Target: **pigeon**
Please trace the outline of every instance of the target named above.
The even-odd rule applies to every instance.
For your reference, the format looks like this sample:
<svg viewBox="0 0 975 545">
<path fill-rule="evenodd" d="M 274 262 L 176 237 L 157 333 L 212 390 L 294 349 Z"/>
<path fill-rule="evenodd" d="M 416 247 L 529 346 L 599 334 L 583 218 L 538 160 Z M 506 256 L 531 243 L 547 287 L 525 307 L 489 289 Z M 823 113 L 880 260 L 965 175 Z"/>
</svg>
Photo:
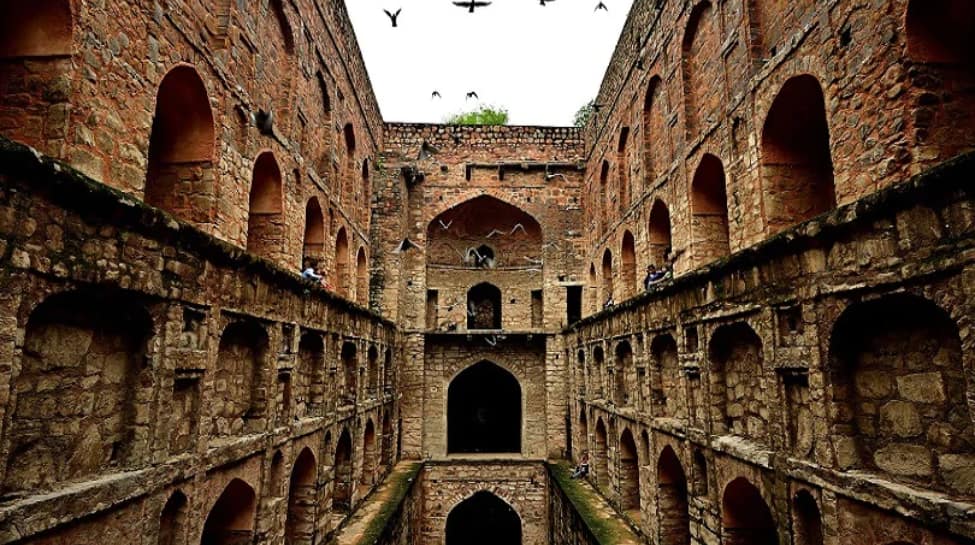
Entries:
<svg viewBox="0 0 975 545">
<path fill-rule="evenodd" d="M 547 5 L 547 2 L 552 2 L 556 0 L 540 0 L 540 5 L 544 7 L 545 6 Z"/>
<path fill-rule="evenodd" d="M 551 181 L 555 179 L 556 178 L 562 178 L 563 181 L 568 181 L 567 177 L 564 174 L 560 173 L 550 173 L 545 175 L 545 180 L 547 181 Z"/>
<path fill-rule="evenodd" d="M 274 117 L 273 111 L 265 111 L 261 108 L 255 117 L 255 123 L 260 133 L 264 135 L 273 135 Z"/>
<path fill-rule="evenodd" d="M 431 145 L 425 140 L 421 143 L 421 147 L 416 160 L 421 161 L 431 159 L 435 154 L 439 153 L 439 150 Z"/>
<path fill-rule="evenodd" d="M 404 253 L 412 249 L 417 249 L 420 247 L 414 243 L 408 238 L 404 238 L 402 241 L 392 253 L 399 254 Z"/>
<path fill-rule="evenodd" d="M 390 19 L 392 23 L 392 28 L 397 28 L 398 26 L 397 20 L 403 8 L 399 8 L 395 13 L 391 13 L 391 12 L 387 10 L 383 10 Z"/>
<path fill-rule="evenodd" d="M 594 12 L 599 10 L 601 9 L 607 11 L 608 11 L 608 7 L 601 1 L 600 1 L 594 10 Z"/>
<path fill-rule="evenodd" d="M 451 226 L 453 224 L 454 220 L 449 221 L 445 224 L 443 220 L 438 220 L 439 224 L 443 230 L 448 230 Z"/>
<path fill-rule="evenodd" d="M 468 8 L 469 13 L 474 14 L 476 8 L 489 6 L 492 2 L 488 1 L 469 0 L 465 1 L 455 1 L 452 3 L 456 6 L 461 7 Z"/>
<path fill-rule="evenodd" d="M 440 91 L 434 90 L 431 94 L 431 99 L 438 98 L 442 98 Z"/>
<path fill-rule="evenodd" d="M 493 347 L 497 346 L 497 338 L 496 336 L 492 336 L 490 337 L 486 337 L 485 340 L 487 344 Z"/>
<path fill-rule="evenodd" d="M 477 93 L 473 91 L 471 91 L 466 94 L 466 98 L 469 99 L 473 98 L 478 99 L 479 99 L 479 97 Z"/>
</svg>

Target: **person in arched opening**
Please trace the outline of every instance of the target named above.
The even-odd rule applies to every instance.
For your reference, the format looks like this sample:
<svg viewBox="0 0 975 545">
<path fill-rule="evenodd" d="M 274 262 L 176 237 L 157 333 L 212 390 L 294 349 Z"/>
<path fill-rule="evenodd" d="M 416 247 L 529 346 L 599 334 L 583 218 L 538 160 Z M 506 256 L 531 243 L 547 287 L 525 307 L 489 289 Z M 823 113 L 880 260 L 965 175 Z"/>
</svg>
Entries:
<svg viewBox="0 0 975 545">
<path fill-rule="evenodd" d="M 576 467 L 571 476 L 571 479 L 583 478 L 589 475 L 589 461 L 588 452 L 584 452 L 581 459 L 579 464 Z"/>
<path fill-rule="evenodd" d="M 324 277 L 316 271 L 316 268 L 311 260 L 306 260 L 301 275 L 302 279 L 315 284 L 322 284 L 324 281 Z"/>
</svg>

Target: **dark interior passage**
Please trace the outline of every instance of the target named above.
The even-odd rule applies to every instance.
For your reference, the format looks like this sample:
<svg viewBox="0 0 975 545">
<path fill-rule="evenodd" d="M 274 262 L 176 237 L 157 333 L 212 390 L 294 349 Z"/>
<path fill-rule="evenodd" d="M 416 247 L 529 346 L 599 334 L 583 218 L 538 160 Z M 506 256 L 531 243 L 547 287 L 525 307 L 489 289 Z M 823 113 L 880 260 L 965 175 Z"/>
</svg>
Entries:
<svg viewBox="0 0 975 545">
<path fill-rule="evenodd" d="M 460 373 L 453 381 L 448 389 L 448 453 L 479 453 L 483 452 L 500 453 L 521 452 L 521 389 L 515 377 L 495 364 L 483 360 Z"/>
<path fill-rule="evenodd" d="M 447 518 L 446 531 L 446 545 L 520 545 L 522 541 L 520 517 L 513 508 L 493 494 L 481 491 L 477 493 L 454 508 Z"/>
</svg>

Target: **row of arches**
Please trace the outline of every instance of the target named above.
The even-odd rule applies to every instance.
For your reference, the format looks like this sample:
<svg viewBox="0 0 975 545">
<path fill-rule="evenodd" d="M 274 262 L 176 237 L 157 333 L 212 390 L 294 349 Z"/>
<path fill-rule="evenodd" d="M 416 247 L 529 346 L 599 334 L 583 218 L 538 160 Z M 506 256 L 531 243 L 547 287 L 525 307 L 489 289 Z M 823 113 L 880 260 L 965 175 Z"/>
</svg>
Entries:
<svg viewBox="0 0 975 545">
<path fill-rule="evenodd" d="M 17 388 L 8 413 L 10 426 L 4 437 L 5 467 L 1 491 L 7 494 L 49 489 L 61 483 L 140 466 L 146 461 L 151 437 L 167 445 L 173 455 L 192 451 L 197 441 L 265 432 L 271 424 L 290 425 L 293 420 L 323 416 L 344 399 L 353 404 L 393 389 L 393 350 L 370 343 L 363 362 L 355 342 L 336 342 L 336 354 L 330 356 L 323 333 L 311 330 L 295 331 L 295 325 L 283 324 L 278 331 L 260 320 L 236 317 L 223 324 L 206 325 L 205 315 L 184 308 L 181 323 L 173 324 L 173 307 L 146 301 L 137 294 L 122 290 L 89 288 L 50 295 L 26 316 L 19 372 L 12 379 Z M 206 329 L 218 326 L 216 357 L 199 372 L 185 373 L 163 355 L 191 351 L 205 357 Z M 162 349 L 170 325 L 183 329 L 176 352 Z M 157 398 L 173 409 L 152 424 L 137 415 L 152 415 Z M 275 371 L 275 362 L 292 362 Z M 342 364 L 341 374 L 328 363 Z"/>
<path fill-rule="evenodd" d="M 332 454 L 333 466 L 320 465 L 310 447 L 302 448 L 285 479 L 283 456 L 279 450 L 271 457 L 264 496 L 277 498 L 284 494 L 284 542 L 290 545 L 312 545 L 320 535 L 319 521 L 327 510 L 340 514 L 349 513 L 353 497 L 353 452 L 352 439 L 348 429 L 343 429 Z M 190 500 L 180 488 L 172 492 L 160 511 L 157 538 L 158 545 L 184 545 L 198 541 L 193 536 L 198 535 L 200 545 L 229 545 L 252 542 L 258 512 L 262 505 L 272 507 L 277 503 L 261 501 L 253 485 L 242 478 L 233 478 L 225 487 L 210 507 L 201 528 L 188 519 Z M 368 488 L 377 483 L 380 469 L 388 470 L 392 463 L 391 450 L 384 447 L 380 458 L 376 429 L 370 418 L 363 429 L 361 486 Z M 389 441 L 392 431 L 388 414 L 383 419 L 383 442 Z M 331 435 L 325 437 L 325 448 L 331 447 Z"/>
<path fill-rule="evenodd" d="M 815 438 L 829 433 L 837 449 L 831 464 L 839 470 L 860 469 L 938 489 L 965 493 L 967 485 L 949 472 L 939 469 L 936 461 L 946 456 L 964 456 L 975 452 L 975 423 L 966 388 L 966 367 L 960 330 L 952 317 L 936 303 L 919 295 L 893 294 L 854 303 L 838 314 L 822 344 L 827 348 L 819 364 L 803 370 L 773 368 L 767 363 L 779 347 L 790 347 L 803 335 L 804 309 L 785 309 L 775 314 L 775 333 L 760 335 L 749 320 L 735 321 L 715 326 L 705 343 L 697 343 L 698 326 L 684 327 L 680 345 L 671 331 L 645 338 L 641 335 L 614 342 L 608 358 L 602 342 L 578 351 L 573 375 L 583 398 L 608 400 L 618 407 L 631 407 L 654 418 L 678 419 L 691 427 L 742 437 L 761 445 L 783 445 L 791 454 L 824 463 L 824 455 L 815 449 Z M 945 443 L 925 431 L 938 428 L 954 439 Z M 828 414 L 827 422 L 818 422 L 813 414 Z M 640 349 L 634 357 L 633 339 Z"/>
<path fill-rule="evenodd" d="M 836 207 L 832 164 L 824 98 L 820 84 L 813 75 L 801 75 L 789 79 L 783 86 L 770 108 L 762 135 L 762 175 L 763 216 L 768 233 L 773 234 Z M 686 224 L 686 240 L 673 240 L 674 227 L 670 207 L 661 195 L 650 201 L 642 263 L 660 268 L 670 266 L 675 258 L 675 242 L 689 250 L 683 269 L 701 266 L 731 254 L 731 248 L 728 181 L 723 161 L 715 155 L 704 153 L 691 177 L 688 215 L 680 220 Z M 602 294 L 592 296 L 595 301 L 621 300 L 639 293 L 642 289 L 637 283 L 637 252 L 633 233 L 627 229 L 622 232 L 617 265 L 611 247 L 604 250 L 600 269 L 601 281 L 592 281 L 590 287 L 601 286 Z M 614 285 L 614 276 L 622 282 L 621 288 Z M 594 263 L 590 268 L 591 281 L 596 269 Z M 608 163 L 604 163 L 603 173 L 609 171 Z"/>
<path fill-rule="evenodd" d="M 233 184 L 219 180 L 233 169 L 220 168 L 222 150 L 211 98 L 207 85 L 194 65 L 182 63 L 171 68 L 159 82 L 155 97 L 142 197 L 148 203 L 221 238 L 241 244 L 251 253 L 289 267 L 303 267 L 306 261 L 328 273 L 329 281 L 341 295 L 364 304 L 368 301 L 368 254 L 363 244 L 353 249 L 354 256 L 339 252 L 345 227 L 340 226 L 330 205 L 326 221 L 318 196 L 306 196 L 299 205 L 305 209 L 304 239 L 298 247 L 299 226 L 291 225 L 291 218 L 300 218 L 298 211 L 290 212 L 291 194 L 301 193 L 299 170 L 294 170 L 295 187 L 286 189 L 280 161 L 273 151 L 263 149 L 254 159 L 249 185 L 242 183 L 247 200 L 239 202 Z M 75 54 L 74 28 L 79 14 L 73 11 L 69 0 L 44 0 L 12 8 L 2 24 L 5 32 L 0 44 L 0 111 L 6 112 L 9 97 L 12 119 L 32 115 L 22 107 L 24 86 L 18 85 L 16 73 L 27 59 L 33 63 L 58 62 Z M 370 191 L 368 158 L 358 168 L 355 127 L 349 122 L 342 129 L 346 160 L 341 172 L 319 171 L 320 178 L 360 179 L 359 183 L 335 189 L 335 199 L 351 194 L 357 222 L 367 225 Z M 278 72 L 296 67 L 290 59 L 295 53 L 294 36 L 281 2 L 276 0 L 270 4 L 280 32 L 271 37 L 268 54 L 282 53 L 286 58 L 263 62 L 268 78 L 291 78 Z M 289 79 L 273 109 L 276 127 L 285 126 L 294 109 L 295 96 Z M 4 135 L 44 149 L 35 136 L 20 133 L 42 125 L 24 120 Z M 316 79 L 321 94 L 322 122 L 314 124 L 331 128 L 331 101 L 320 72 Z M 238 121 L 244 128 L 271 122 L 262 111 L 251 116 L 245 115 Z M 29 77 L 56 80 L 60 73 L 39 69 Z M 49 92 L 32 80 L 26 91 Z M 326 253 L 325 242 L 330 238 L 336 254 Z M 108 182 L 136 187 L 132 180 Z M 198 16 L 214 12 L 211 5 Z M 321 155 L 331 157 L 330 148 Z M 331 160 L 320 162 L 331 167 Z M 58 133 L 50 128 L 45 132 Z"/>
</svg>

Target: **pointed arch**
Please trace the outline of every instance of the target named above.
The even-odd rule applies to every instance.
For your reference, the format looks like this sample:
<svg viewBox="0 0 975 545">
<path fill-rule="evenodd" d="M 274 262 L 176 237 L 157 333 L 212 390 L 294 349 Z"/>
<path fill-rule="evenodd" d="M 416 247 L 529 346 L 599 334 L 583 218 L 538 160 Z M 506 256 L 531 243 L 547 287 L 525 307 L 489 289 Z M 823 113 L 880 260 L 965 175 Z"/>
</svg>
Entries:
<svg viewBox="0 0 975 545">
<path fill-rule="evenodd" d="M 640 512 L 641 506 L 639 453 L 636 442 L 631 431 L 627 428 L 622 433 L 620 439 L 620 473 L 619 477 L 620 503 L 622 510 L 630 512 L 633 520 L 641 520 Z"/>
<path fill-rule="evenodd" d="M 351 510 L 353 490 L 352 439 L 348 429 L 343 429 L 336 446 L 334 461 L 334 469 L 335 473 L 333 499 L 333 511 L 340 513 L 347 513 Z"/>
<path fill-rule="evenodd" d="M 670 161 L 670 145 L 669 126 L 666 119 L 666 107 L 662 79 L 658 76 L 654 76 L 650 80 L 644 103 L 643 116 L 643 124 L 645 175 L 648 185 L 664 172 Z"/>
<path fill-rule="evenodd" d="M 285 545 L 312 545 L 315 534 L 315 524 L 317 500 L 317 463 L 314 455 L 307 446 L 300 453 L 293 467 L 290 480 L 287 511 L 285 526 Z"/>
<path fill-rule="evenodd" d="M 518 379 L 506 369 L 492 362 L 485 360 L 470 366 L 452 379 L 447 389 L 447 453 L 521 453 L 522 413 L 522 390 Z"/>
<path fill-rule="evenodd" d="M 502 315 L 502 291 L 496 286 L 487 282 L 483 282 L 472 287 L 467 293 L 467 311 L 468 319 L 467 330 L 490 329 L 502 329 L 503 324 Z"/>
<path fill-rule="evenodd" d="M 615 351 L 615 379 L 614 383 L 615 389 L 613 398 L 616 404 L 622 407 L 626 407 L 632 405 L 631 393 L 636 390 L 631 384 L 635 378 L 635 373 L 633 357 L 633 349 L 628 341 L 622 341 L 617 344 Z"/>
<path fill-rule="evenodd" d="M 599 312 L 599 285 L 595 265 L 594 263 L 590 263 L 588 279 L 589 297 L 589 311 L 590 315 Z"/>
<path fill-rule="evenodd" d="M 369 397 L 376 397 L 379 393 L 379 352 L 375 345 L 371 345 L 367 352 L 367 389 Z"/>
<path fill-rule="evenodd" d="M 606 427 L 601 417 L 598 418 L 595 426 L 592 462 L 593 471 L 595 475 L 595 481 L 598 487 L 605 491 L 609 490 L 610 481 L 609 476 L 609 458 L 608 443 Z"/>
<path fill-rule="evenodd" d="M 793 496 L 793 527 L 795 539 L 794 545 L 823 545 L 824 541 L 823 532 L 822 515 L 816 500 L 808 490 L 800 490 Z"/>
<path fill-rule="evenodd" d="M 342 366 L 341 403 L 344 405 L 351 405 L 355 403 L 358 389 L 358 372 L 359 368 L 358 357 L 358 350 L 356 344 L 350 341 L 347 341 L 342 344 L 340 356 Z"/>
<path fill-rule="evenodd" d="M 622 127 L 619 135 L 617 151 L 617 158 L 619 206 L 622 216 L 629 207 L 631 200 L 631 188 L 629 182 L 629 175 L 628 152 L 630 127 Z"/>
<path fill-rule="evenodd" d="M 602 298 L 605 304 L 611 301 L 615 302 L 614 281 L 614 277 L 613 256 L 611 251 L 608 247 L 603 253 L 602 264 Z"/>
<path fill-rule="evenodd" d="M 394 448 L 394 433 L 389 412 L 384 412 L 382 422 L 382 435 L 381 458 L 380 462 L 383 467 L 387 469 L 392 466 L 395 458 Z"/>
<path fill-rule="evenodd" d="M 215 139 L 214 118 L 205 84 L 194 67 L 189 65 L 180 65 L 171 69 L 162 79 L 157 93 L 155 113 L 150 137 L 144 199 L 147 204 L 160 208 L 181 219 L 200 225 L 211 222 L 210 214 L 214 204 L 215 175 L 213 168 L 215 161 Z"/>
<path fill-rule="evenodd" d="M 599 181 L 599 192 L 595 197 L 600 206 L 599 233 L 600 236 L 607 231 L 610 220 L 610 213 L 608 193 L 608 183 L 611 167 L 608 160 L 603 160 L 600 168 Z"/>
<path fill-rule="evenodd" d="M 536 218 L 521 208 L 491 195 L 481 195 L 453 205 L 439 213 L 428 222 L 426 230 L 428 244 L 427 265 L 463 266 L 467 268 L 488 268 L 524 266 L 527 258 L 541 259 L 544 233 L 540 224 Z M 489 248 L 491 255 L 484 253 Z M 476 254 L 469 249 L 477 249 Z"/>
<path fill-rule="evenodd" d="M 703 122 L 708 117 L 710 106 L 704 93 L 713 92 L 714 86 L 706 80 L 716 62 L 718 62 L 719 34 L 716 30 L 715 11 L 710 1 L 704 0 L 696 4 L 690 14 L 682 42 L 682 71 L 684 87 L 685 126 L 688 139 L 692 140 L 700 134 Z"/>
<path fill-rule="evenodd" d="M 181 490 L 175 490 L 169 497 L 160 514 L 157 545 L 181 545 L 186 543 L 186 521 L 188 500 Z"/>
<path fill-rule="evenodd" d="M 281 170 L 273 153 L 268 151 L 260 154 L 254 164 L 249 200 L 247 239 L 247 252 L 269 259 L 276 257 L 283 247 L 285 229 L 283 207 L 283 188 Z"/>
<path fill-rule="evenodd" d="M 303 249 L 303 261 L 310 264 L 308 266 L 316 267 L 324 257 L 326 235 L 325 230 L 324 215 L 320 204 L 317 197 L 311 197 L 306 204 L 305 213 L 305 223 Z"/>
<path fill-rule="evenodd" d="M 757 488 L 745 478 L 741 477 L 732 481 L 726 486 L 722 498 L 722 543 L 730 545 L 778 545 L 778 537 L 774 519 L 768 505 Z"/>
<path fill-rule="evenodd" d="M 479 491 L 453 508 L 447 516 L 445 531 L 445 545 L 489 545 L 493 544 L 518 545 L 522 544 L 522 521 L 517 512 L 506 502 L 491 492 Z"/>
<path fill-rule="evenodd" d="M 714 155 L 705 154 L 693 176 L 691 187 L 692 231 L 692 245 L 694 266 L 701 266 L 730 254 L 729 227 L 729 220 L 725 171 L 721 160 Z"/>
<path fill-rule="evenodd" d="M 650 211 L 648 230 L 649 253 L 650 263 L 660 269 L 665 266 L 672 251 L 672 226 L 670 213 L 667 205 L 662 199 L 658 198 L 653 201 Z"/>
<path fill-rule="evenodd" d="M 621 278 L 625 292 L 622 297 L 624 299 L 631 297 L 639 293 L 637 282 L 637 269 L 635 239 L 631 231 L 625 230 L 623 234 L 621 249 Z"/>
<path fill-rule="evenodd" d="M 240 543 L 250 543 L 253 538 L 255 517 L 257 504 L 256 495 L 252 487 L 241 479 L 233 479 L 224 490 L 211 509 L 204 523 L 201 538 L 201 545 L 232 545 Z"/>
<path fill-rule="evenodd" d="M 765 121 L 761 139 L 763 192 L 766 222 L 772 234 L 821 214 L 836 207 L 836 202 L 828 125 L 822 88 L 814 76 L 806 74 L 793 77 L 785 83 L 774 100 Z"/>
<path fill-rule="evenodd" d="M 345 228 L 341 227 L 336 235 L 334 263 L 335 261 L 335 286 L 338 294 L 343 297 L 350 298 L 350 277 L 349 262 L 350 258 L 349 243 L 348 237 Z"/>
<path fill-rule="evenodd" d="M 361 482 L 362 486 L 369 487 L 375 483 L 375 479 L 377 470 L 377 439 L 375 426 L 371 417 L 366 423 L 363 434 L 363 460 Z"/>
<path fill-rule="evenodd" d="M 687 478 L 683 466 L 673 449 L 668 445 L 662 451 L 657 463 L 657 512 L 658 542 L 662 545 L 689 545 L 691 541 Z"/>
<path fill-rule="evenodd" d="M 368 262 L 365 249 L 364 247 L 360 247 L 357 253 L 356 262 L 356 299 L 359 304 L 367 307 L 369 303 L 369 277 Z"/>
</svg>

